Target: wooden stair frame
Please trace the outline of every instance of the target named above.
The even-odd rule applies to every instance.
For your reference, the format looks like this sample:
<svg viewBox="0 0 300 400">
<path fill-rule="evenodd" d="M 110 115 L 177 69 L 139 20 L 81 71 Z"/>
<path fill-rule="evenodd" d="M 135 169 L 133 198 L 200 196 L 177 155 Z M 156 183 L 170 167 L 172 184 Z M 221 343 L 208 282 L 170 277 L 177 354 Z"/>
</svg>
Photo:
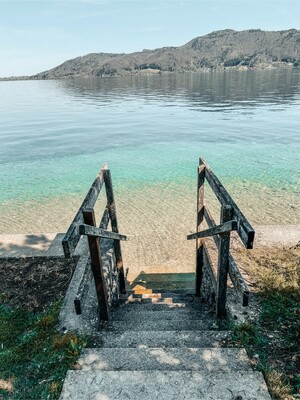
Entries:
<svg viewBox="0 0 300 400">
<path fill-rule="evenodd" d="M 98 304 L 100 321 L 107 321 L 109 318 L 109 308 L 107 294 L 107 289 L 104 277 L 103 266 L 100 247 L 100 238 L 104 238 L 113 240 L 114 251 L 118 272 L 118 283 L 120 293 L 126 293 L 125 286 L 125 279 L 122 255 L 120 243 L 121 240 L 127 240 L 127 236 L 119 233 L 118 228 L 117 215 L 110 170 L 108 169 L 107 164 L 104 164 L 98 174 L 72 222 L 62 241 L 63 250 L 66 258 L 72 257 L 74 253 L 82 235 L 88 236 L 88 242 L 91 268 L 94 279 Z M 99 228 L 96 225 L 94 207 L 103 186 L 105 186 L 106 192 L 107 203 L 102 216 Z M 89 271 L 87 268 L 79 286 L 77 294 L 74 300 L 75 309 L 77 314 L 81 314 L 81 297 L 83 296 Z M 107 230 L 110 221 L 112 231 Z"/>
<path fill-rule="evenodd" d="M 197 191 L 197 212 L 196 233 L 187 236 L 187 240 L 196 239 L 196 281 L 195 290 L 196 296 L 200 296 L 203 282 L 203 274 L 206 272 L 211 282 L 212 287 L 216 295 L 216 319 L 222 319 L 226 318 L 226 307 L 227 279 L 229 275 L 235 289 L 242 298 L 243 307 L 249 305 L 249 290 L 230 251 L 230 232 L 235 230 L 238 234 L 242 242 L 247 249 L 252 249 L 254 240 L 255 232 L 251 225 L 231 197 L 225 188 L 203 158 L 200 158 L 197 173 L 198 178 Z M 220 225 L 217 225 L 204 201 L 204 188 L 205 178 L 221 205 Z M 218 249 L 218 260 L 217 277 L 215 274 L 209 252 L 205 242 L 205 237 L 212 236 Z M 203 230 L 202 228 L 205 219 L 209 229 Z"/>
</svg>

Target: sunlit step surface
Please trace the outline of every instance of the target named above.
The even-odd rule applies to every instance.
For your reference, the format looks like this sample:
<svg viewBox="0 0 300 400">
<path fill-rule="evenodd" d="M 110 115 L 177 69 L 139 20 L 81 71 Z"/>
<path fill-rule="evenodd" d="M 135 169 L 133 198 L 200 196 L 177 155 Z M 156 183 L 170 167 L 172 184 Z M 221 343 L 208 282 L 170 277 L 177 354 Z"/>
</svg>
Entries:
<svg viewBox="0 0 300 400">
<path fill-rule="evenodd" d="M 150 325 L 150 329 L 145 331 L 120 331 L 116 332 L 110 331 L 103 331 L 99 333 L 97 338 L 101 345 L 101 347 L 107 347 L 111 348 L 118 347 L 122 348 L 126 347 L 133 348 L 142 346 L 153 347 L 172 347 L 170 348 L 179 347 L 196 347 L 200 348 L 209 347 L 224 347 L 228 337 L 228 331 L 213 331 L 209 330 L 199 331 L 158 331 L 152 330 Z"/>
<path fill-rule="evenodd" d="M 262 374 L 253 372 L 213 373 L 189 371 L 76 371 L 68 371 L 61 396 L 60 400 L 142 400 L 151 400 L 155 399 L 170 400 L 178 399 L 197 400 L 231 400 L 235 399 L 250 400 L 269 400 L 271 399 L 264 381 Z"/>
<path fill-rule="evenodd" d="M 252 371 L 250 363 L 246 353 L 244 349 L 222 348 L 152 348 L 140 346 L 139 348 L 116 348 L 84 349 L 78 363 L 82 370 L 96 370 L 100 371 L 111 370 L 132 370 L 175 370 L 208 371 L 229 372 L 246 370 Z"/>
<path fill-rule="evenodd" d="M 174 321 L 178 319 L 192 320 L 205 319 L 205 317 L 211 317 L 212 313 L 208 311 L 202 313 L 201 310 L 192 310 L 185 308 L 173 308 L 172 312 L 168 311 L 152 311 L 154 310 L 145 311 L 141 308 L 134 308 L 130 307 L 125 309 L 117 310 L 110 314 L 110 318 L 116 321 L 170 321 L 170 320 Z"/>
<path fill-rule="evenodd" d="M 208 320 L 201 319 L 191 320 L 183 318 L 179 319 L 163 320 L 152 320 L 152 321 L 133 319 L 129 319 L 122 321 L 118 321 L 113 320 L 106 323 L 102 324 L 102 329 L 105 329 L 119 331 L 127 330 L 134 331 L 147 331 L 152 330 L 161 331 L 180 330 L 178 331 L 189 330 L 206 330 L 211 329 L 215 326 L 215 322 Z"/>
</svg>

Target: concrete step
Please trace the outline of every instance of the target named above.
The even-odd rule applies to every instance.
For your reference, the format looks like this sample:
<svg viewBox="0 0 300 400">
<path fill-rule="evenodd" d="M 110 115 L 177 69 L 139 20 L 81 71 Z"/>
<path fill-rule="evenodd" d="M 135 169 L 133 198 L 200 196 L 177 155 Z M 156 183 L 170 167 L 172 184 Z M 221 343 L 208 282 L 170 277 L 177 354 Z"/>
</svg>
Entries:
<svg viewBox="0 0 300 400">
<path fill-rule="evenodd" d="M 172 311 L 175 309 L 183 309 L 200 310 L 204 307 L 200 302 L 198 303 L 173 302 L 173 298 L 169 298 L 171 299 L 167 302 L 165 298 L 163 301 L 154 301 L 154 302 L 149 299 L 151 301 L 144 301 L 146 300 L 141 301 L 141 299 L 133 299 L 133 301 L 127 301 L 120 304 L 123 306 L 127 306 L 128 308 L 132 307 L 133 310 L 134 308 L 139 309 L 157 311 Z"/>
<path fill-rule="evenodd" d="M 188 303 L 184 302 L 173 302 L 173 298 L 167 298 L 162 301 L 160 299 L 156 299 L 159 301 L 127 301 L 119 302 L 119 305 L 111 311 L 116 311 L 123 308 L 130 310 L 147 310 L 153 309 L 153 311 L 161 309 L 166 311 L 171 310 L 172 312 L 175 308 L 180 309 L 183 311 L 185 309 L 195 310 L 195 311 L 199 310 L 204 312 L 208 311 L 213 310 L 213 306 L 199 302 L 192 302 Z M 158 306 L 162 307 L 151 307 L 151 305 Z M 136 300 L 142 300 L 140 299 L 133 299 Z"/>
<path fill-rule="evenodd" d="M 177 291 L 171 292 L 173 291 L 167 291 L 162 292 L 158 291 L 153 291 L 153 289 L 151 293 L 129 293 L 129 296 L 135 298 L 144 298 L 142 299 L 156 298 L 163 299 L 168 298 L 172 298 L 174 302 L 175 301 L 182 302 L 200 302 L 200 301 L 199 297 L 196 297 L 193 293 L 185 291 L 183 292 Z"/>
<path fill-rule="evenodd" d="M 64 254 L 62 244 L 62 239 L 64 238 L 65 234 L 66 233 L 58 233 L 53 240 L 46 253 L 46 256 L 50 257 L 57 257 L 59 256 L 64 257 Z M 75 250 L 74 255 L 75 256 L 79 256 L 83 255 L 88 256 L 88 245 L 87 238 L 83 236 L 82 236 Z"/>
<path fill-rule="evenodd" d="M 138 285 L 150 282 L 176 282 L 191 281 L 195 282 L 195 273 L 164 273 L 152 274 L 143 273 L 139 274 L 138 279 L 135 279 L 134 284 Z"/>
<path fill-rule="evenodd" d="M 172 370 L 176 371 L 180 370 L 189 371 L 205 371 L 209 372 L 214 371 L 222 372 L 247 371 L 253 372 L 245 350 L 232 348 L 151 348 L 141 347 L 139 348 L 112 348 L 84 349 L 78 363 L 82 370 L 116 371 L 123 370 L 128 370 L 132 371 L 137 370 Z"/>
<path fill-rule="evenodd" d="M 127 308 L 123 307 L 123 308 L 113 311 L 110 315 L 111 320 L 116 321 L 162 321 L 182 319 L 190 320 L 205 319 L 214 319 L 214 314 L 208 312 L 198 311 L 182 308 L 184 309 L 174 309 L 170 311 L 156 311 L 148 310 L 144 311 L 143 307 L 132 309 L 132 307 Z"/>
<path fill-rule="evenodd" d="M 156 289 L 148 289 L 146 288 L 146 290 L 152 290 L 152 293 L 161 293 L 163 296 L 167 294 L 168 295 L 178 295 L 191 296 L 195 296 L 195 289 L 172 289 L 168 288 Z M 133 288 L 128 288 L 126 294 L 120 296 L 123 296 L 127 297 L 127 296 L 136 292 L 140 290 L 138 289 L 145 289 L 145 288 L 140 285 L 137 285 Z"/>
<path fill-rule="evenodd" d="M 101 328 L 106 330 L 123 331 L 149 331 L 149 329 L 157 331 L 164 331 L 177 330 L 181 331 L 186 330 L 207 330 L 215 328 L 215 321 L 211 320 L 200 319 L 192 320 L 186 320 L 185 318 L 169 320 L 154 320 L 150 321 L 144 320 L 138 320 L 134 319 L 121 321 L 116 321 L 112 320 L 101 324 Z"/>
<path fill-rule="evenodd" d="M 203 303 L 201 302 L 199 298 L 192 296 L 188 296 L 169 293 L 164 294 L 158 293 L 154 293 L 150 294 L 133 294 L 129 295 L 126 299 L 120 299 L 120 305 L 125 304 L 168 304 L 166 305 L 174 304 L 178 304 L 183 307 L 199 308 L 203 307 Z"/>
<path fill-rule="evenodd" d="M 104 400 L 111 399 L 152 400 L 156 398 L 167 400 L 181 399 L 196 400 L 231 400 L 235 399 L 250 400 L 270 400 L 271 398 L 261 373 L 252 372 L 218 373 L 214 373 L 208 374 L 207 371 L 200 372 L 188 371 L 120 371 L 68 371 L 60 399 L 63 400 L 89 400 L 93 399 Z"/>
<path fill-rule="evenodd" d="M 158 291 L 162 290 L 166 291 L 167 290 L 186 290 L 190 291 L 194 290 L 195 286 L 195 281 L 194 279 L 192 280 L 179 280 L 171 281 L 173 280 L 167 281 L 154 281 L 138 282 L 138 285 L 141 286 L 143 285 L 145 289 L 150 289 Z M 133 284 L 128 286 L 128 290 L 134 290 L 134 289 L 136 285 L 135 283 Z"/>
<path fill-rule="evenodd" d="M 128 348 L 133 348 L 142 346 L 147 347 L 181 348 L 186 347 L 194 348 L 217 347 L 224 347 L 228 337 L 228 331 L 212 331 L 208 330 L 202 331 L 158 331 L 148 330 L 146 331 L 121 331 L 117 332 L 109 331 L 103 331 L 95 336 L 95 343 L 99 344 L 99 346 L 111 348 L 115 347 Z"/>
</svg>

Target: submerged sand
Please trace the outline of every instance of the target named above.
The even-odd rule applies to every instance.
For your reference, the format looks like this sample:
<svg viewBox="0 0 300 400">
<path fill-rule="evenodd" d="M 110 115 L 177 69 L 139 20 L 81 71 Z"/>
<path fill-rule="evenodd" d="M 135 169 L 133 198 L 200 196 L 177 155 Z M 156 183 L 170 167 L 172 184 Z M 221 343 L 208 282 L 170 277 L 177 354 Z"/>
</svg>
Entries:
<svg viewBox="0 0 300 400">
<path fill-rule="evenodd" d="M 187 241 L 186 236 L 195 231 L 196 208 L 196 201 L 195 190 L 182 190 L 175 184 L 167 183 L 159 186 L 149 186 L 140 190 L 116 191 L 116 201 L 120 232 L 131 235 L 130 241 L 122 243 L 125 268 L 131 278 L 144 271 L 148 273 L 187 273 L 194 272 L 195 264 L 195 241 Z M 244 213 L 253 225 L 262 227 L 257 229 L 257 244 L 295 245 L 300 239 L 300 210 L 300 201 L 298 196 L 290 194 L 286 201 L 281 201 L 279 192 L 276 196 L 266 189 L 260 190 L 241 190 L 237 187 L 232 187 L 228 189 Z M 27 233 L 33 234 L 33 246 L 46 249 L 53 237 L 45 234 L 44 241 L 40 232 L 65 232 L 82 201 L 84 196 L 66 196 L 43 201 L 25 202 L 21 205 L 11 203 L 2 207 L 0 212 L 1 224 L 1 233 L 9 241 L 7 234 Z M 219 209 L 217 203 L 211 194 L 207 191 L 207 202 L 214 211 L 215 220 L 219 220 Z M 12 236 L 9 245 L 2 235 L 0 250 L 4 255 L 6 247 L 13 249 L 13 241 L 18 239 Z M 96 205 L 96 213 L 99 219 L 105 203 L 102 197 Z M 15 243 L 15 248 L 23 245 Z M 27 237 L 27 246 L 30 241 Z"/>
</svg>

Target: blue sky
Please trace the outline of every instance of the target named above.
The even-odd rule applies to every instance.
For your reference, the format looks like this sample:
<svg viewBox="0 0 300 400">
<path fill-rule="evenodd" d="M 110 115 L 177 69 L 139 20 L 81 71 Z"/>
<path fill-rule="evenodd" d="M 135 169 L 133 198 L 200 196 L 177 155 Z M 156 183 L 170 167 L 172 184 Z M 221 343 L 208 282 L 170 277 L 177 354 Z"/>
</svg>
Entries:
<svg viewBox="0 0 300 400">
<path fill-rule="evenodd" d="M 227 0 L 219 1 L 209 0 L 141 0 L 137 1 L 117 0 L 44 0 L 28 1 L 0 0 L 0 77 L 6 76 L 34 74 L 53 67 L 68 59 L 92 52 L 131 52 L 167 46 L 177 46 L 182 45 L 193 38 L 217 30 L 229 28 L 239 30 L 254 28 L 260 28 L 266 30 L 281 30 L 293 28 L 300 29 L 300 0 L 243 0 L 235 1 Z"/>
</svg>

